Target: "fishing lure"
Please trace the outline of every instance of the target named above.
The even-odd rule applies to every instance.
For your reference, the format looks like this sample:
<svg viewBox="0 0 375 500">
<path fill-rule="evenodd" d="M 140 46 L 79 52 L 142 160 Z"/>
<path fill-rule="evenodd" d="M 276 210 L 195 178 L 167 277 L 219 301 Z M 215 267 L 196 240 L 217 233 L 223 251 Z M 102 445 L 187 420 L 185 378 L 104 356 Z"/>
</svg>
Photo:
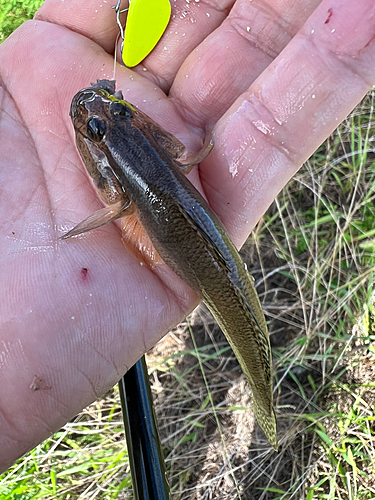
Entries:
<svg viewBox="0 0 375 500">
<path fill-rule="evenodd" d="M 123 29 L 119 19 L 120 9 L 121 0 L 118 0 L 116 7 L 117 20 L 123 40 L 122 49 L 122 57 L 124 64 L 128 67 L 133 67 L 139 64 L 154 48 L 163 34 L 169 22 L 171 14 L 171 6 L 169 0 L 130 0 L 125 30 Z"/>
</svg>

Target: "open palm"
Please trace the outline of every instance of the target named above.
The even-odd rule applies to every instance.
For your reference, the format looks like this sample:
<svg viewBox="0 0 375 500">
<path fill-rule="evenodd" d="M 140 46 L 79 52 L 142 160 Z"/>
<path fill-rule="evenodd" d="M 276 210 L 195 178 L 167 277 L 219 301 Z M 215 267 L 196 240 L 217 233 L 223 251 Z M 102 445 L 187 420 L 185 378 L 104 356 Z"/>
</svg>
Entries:
<svg viewBox="0 0 375 500">
<path fill-rule="evenodd" d="M 113 78 L 113 53 L 118 30 L 111 5 L 100 0 L 73 1 L 47 0 L 34 20 L 24 24 L 0 46 L 0 410 L 0 471 L 111 387 L 138 358 L 197 304 L 197 297 L 164 264 L 149 270 L 123 249 L 119 227 L 112 224 L 67 242 L 57 238 L 102 205 L 88 180 L 74 143 L 74 133 L 68 113 L 72 95 L 98 78 Z M 208 159 L 192 172 L 191 178 L 223 222 L 233 240 L 240 245 L 283 185 L 369 89 L 375 77 L 375 7 L 372 0 L 347 1 L 343 0 L 275 0 L 270 8 L 266 2 L 245 0 L 213 2 L 176 0 L 172 6 L 174 17 L 157 48 L 135 72 L 118 65 L 116 72 L 117 88 L 122 89 L 125 99 L 135 104 L 179 138 L 191 150 L 198 150 L 206 132 L 215 125 L 215 147 Z"/>
</svg>

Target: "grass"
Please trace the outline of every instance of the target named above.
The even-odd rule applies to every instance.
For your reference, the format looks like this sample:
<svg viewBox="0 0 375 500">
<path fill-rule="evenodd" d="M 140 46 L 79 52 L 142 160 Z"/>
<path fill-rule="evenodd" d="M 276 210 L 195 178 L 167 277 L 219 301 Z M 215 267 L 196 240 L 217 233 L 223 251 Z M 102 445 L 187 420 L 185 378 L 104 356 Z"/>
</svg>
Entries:
<svg viewBox="0 0 375 500">
<path fill-rule="evenodd" d="M 278 455 L 271 451 L 253 417 L 250 392 L 228 345 L 203 306 L 194 312 L 187 323 L 182 324 L 153 349 L 148 358 L 152 387 L 174 500 L 207 499 L 279 500 L 283 499 L 368 500 L 375 498 L 375 303 L 374 280 L 375 256 L 375 218 L 374 89 L 316 152 L 280 194 L 253 232 L 243 254 L 254 275 L 270 328 L 275 368 L 275 399 L 281 445 Z M 131 496 L 130 476 L 117 388 L 105 397 L 87 408 L 74 420 L 19 461 L 0 478 L 0 499 L 122 499 Z M 4 20 L 3 4 L 8 8 L 8 24 L 1 24 L 0 38 L 6 36 L 31 11 L 19 4 L 0 1 L 0 11 Z"/>
<path fill-rule="evenodd" d="M 25 21 L 32 18 L 34 14 L 43 2 L 43 0 L 23 0 L 25 1 L 17 0 L 0 0 L 0 43 L 7 37 L 19 26 Z"/>
<path fill-rule="evenodd" d="M 128 461 L 127 453 L 123 443 L 123 429 L 121 415 L 118 403 L 118 394 L 114 391 L 110 395 L 86 409 L 82 414 L 36 448 L 2 476 L 0 483 L 0 496 L 1 500 L 10 499 L 16 499 L 77 498 L 82 494 L 81 498 L 93 498 L 93 494 L 99 490 L 101 494 L 100 498 L 107 499 L 117 498 L 120 491 L 131 486 L 130 474 L 122 474 L 127 467 Z"/>
</svg>

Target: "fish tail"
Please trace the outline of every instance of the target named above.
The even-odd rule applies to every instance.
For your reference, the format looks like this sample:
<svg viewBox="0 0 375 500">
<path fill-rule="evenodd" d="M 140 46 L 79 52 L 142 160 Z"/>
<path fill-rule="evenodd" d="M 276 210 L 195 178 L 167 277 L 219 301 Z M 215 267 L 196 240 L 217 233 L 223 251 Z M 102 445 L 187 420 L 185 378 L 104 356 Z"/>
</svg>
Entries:
<svg viewBox="0 0 375 500">
<path fill-rule="evenodd" d="M 275 415 L 273 409 L 269 412 L 263 411 L 265 410 L 258 405 L 256 398 L 253 398 L 254 404 L 254 410 L 256 418 L 267 439 L 276 452 L 278 450 L 277 427 Z"/>
</svg>

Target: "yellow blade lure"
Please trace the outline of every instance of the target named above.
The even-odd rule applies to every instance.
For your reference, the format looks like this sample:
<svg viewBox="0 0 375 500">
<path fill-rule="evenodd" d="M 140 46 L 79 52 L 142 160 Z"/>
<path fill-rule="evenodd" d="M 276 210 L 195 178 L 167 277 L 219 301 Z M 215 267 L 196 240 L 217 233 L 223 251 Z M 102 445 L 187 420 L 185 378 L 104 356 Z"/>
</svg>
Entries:
<svg viewBox="0 0 375 500">
<path fill-rule="evenodd" d="M 163 34 L 169 22 L 171 14 L 171 6 L 169 0 L 131 0 L 129 7 L 125 31 L 122 53 L 123 62 L 128 67 L 133 67 L 140 63 L 154 48 Z"/>
</svg>

